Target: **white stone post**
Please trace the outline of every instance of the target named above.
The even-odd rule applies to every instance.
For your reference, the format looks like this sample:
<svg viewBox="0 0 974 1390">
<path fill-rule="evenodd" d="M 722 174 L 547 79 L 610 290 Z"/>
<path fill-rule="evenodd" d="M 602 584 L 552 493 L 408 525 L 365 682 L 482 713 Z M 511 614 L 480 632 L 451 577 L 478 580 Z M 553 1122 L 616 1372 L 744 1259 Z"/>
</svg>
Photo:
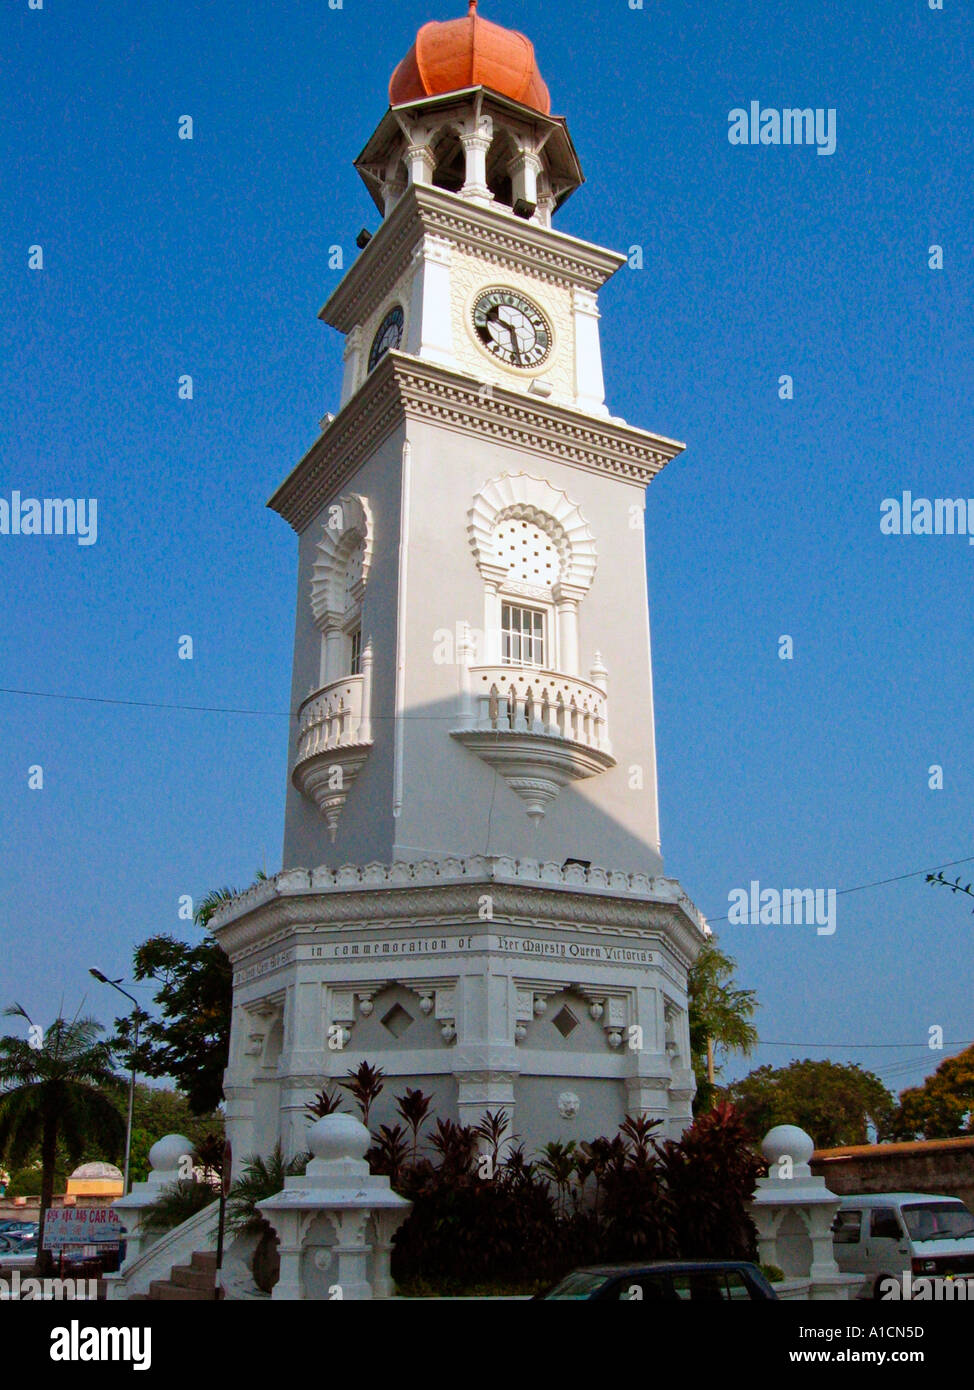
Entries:
<svg viewBox="0 0 974 1390">
<path fill-rule="evenodd" d="M 605 403 L 605 391 L 599 332 L 599 313 L 596 296 L 589 291 L 576 288 L 573 292 L 573 317 L 575 344 L 575 386 L 576 402 L 579 408 L 605 418 L 609 413 Z"/>
<path fill-rule="evenodd" d="M 357 737 L 359 742 L 370 742 L 372 737 L 371 726 L 371 714 L 373 667 L 373 645 L 370 637 L 362 649 L 361 658 L 362 688 L 362 712 Z"/>
<path fill-rule="evenodd" d="M 425 234 L 414 253 L 411 302 L 405 352 L 455 367 L 451 314 L 451 246 L 445 239 Z"/>
<path fill-rule="evenodd" d="M 324 619 L 324 637 L 323 668 L 321 674 L 321 683 L 323 688 L 341 677 L 344 636 L 338 615 L 328 612 Z"/>
<path fill-rule="evenodd" d="M 388 1177 L 372 1176 L 364 1156 L 372 1138 L 364 1125 L 350 1114 L 336 1113 L 319 1119 L 310 1129 L 307 1139 L 312 1155 L 304 1176 L 287 1177 L 283 1191 L 257 1205 L 260 1212 L 278 1235 L 281 1253 L 281 1277 L 272 1294 L 273 1300 L 320 1300 L 337 1296 L 330 1291 L 336 1286 L 342 1300 L 365 1300 L 392 1295 L 389 1261 L 393 1235 L 410 1210 L 412 1204 L 391 1190 Z"/>
<path fill-rule="evenodd" d="M 344 406 L 354 393 L 357 387 L 360 360 L 362 349 L 362 328 L 357 325 L 351 329 L 346 338 L 343 359 L 343 375 L 341 393 L 341 405 Z"/>
<path fill-rule="evenodd" d="M 150 1170 L 147 1180 L 133 1184 L 131 1192 L 112 1203 L 112 1207 L 119 1212 L 126 1229 L 126 1255 L 124 1268 L 140 1257 L 164 1232 L 144 1229 L 146 1210 L 158 1201 L 164 1189 L 176 1183 L 182 1178 L 192 1177 L 191 1162 L 195 1152 L 193 1144 L 184 1135 L 170 1134 L 161 1138 L 151 1147 L 148 1155 Z"/>
<path fill-rule="evenodd" d="M 460 629 L 460 635 L 456 648 L 456 657 L 458 668 L 458 680 L 461 710 L 461 727 L 466 728 L 474 728 L 476 724 L 471 678 L 471 665 L 472 645 L 468 623 L 462 622 Z"/>
<path fill-rule="evenodd" d="M 498 583 L 491 579 L 485 579 L 485 664 L 489 666 L 499 665 L 501 661 L 501 603 Z"/>
<path fill-rule="evenodd" d="M 578 602 L 576 598 L 565 593 L 561 585 L 556 585 L 552 592 L 557 606 L 558 630 L 558 670 L 567 675 L 579 676 L 578 619 Z"/>
<path fill-rule="evenodd" d="M 842 1276 L 833 1256 L 831 1227 L 840 1202 L 826 1186 L 823 1178 L 812 1175 L 809 1162 L 815 1145 L 807 1133 L 796 1126 L 780 1125 L 769 1131 L 760 1148 L 769 1165 L 769 1176 L 758 1181 L 750 1211 L 758 1233 L 759 1257 L 762 1263 L 778 1266 L 792 1283 L 791 1295 L 816 1300 L 838 1300 L 851 1298 L 862 1284 L 862 1276 Z"/>
<path fill-rule="evenodd" d="M 608 672 L 602 660 L 601 652 L 597 651 L 593 665 L 590 670 L 590 681 L 607 696 L 607 680 Z M 599 740 L 600 746 L 609 746 L 608 711 L 608 701 L 606 697 L 603 708 L 604 712 L 599 731 Z"/>
</svg>

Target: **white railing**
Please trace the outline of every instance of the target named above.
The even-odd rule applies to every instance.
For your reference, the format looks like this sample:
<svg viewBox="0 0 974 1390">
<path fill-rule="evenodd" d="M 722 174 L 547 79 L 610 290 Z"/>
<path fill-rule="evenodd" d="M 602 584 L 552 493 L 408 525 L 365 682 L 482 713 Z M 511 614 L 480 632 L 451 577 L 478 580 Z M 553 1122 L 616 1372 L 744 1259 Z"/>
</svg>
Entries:
<svg viewBox="0 0 974 1390">
<path fill-rule="evenodd" d="M 608 733 L 608 703 L 606 691 L 599 686 L 581 679 L 542 669 L 501 666 L 467 668 L 469 688 L 464 691 L 468 728 L 561 738 L 607 753 L 611 752 Z"/>
<path fill-rule="evenodd" d="M 327 752 L 346 746 L 371 742 L 371 737 L 365 695 L 365 675 L 354 675 L 332 682 L 310 696 L 299 709 L 299 735 L 295 762 L 300 763 L 320 753 Z"/>
<path fill-rule="evenodd" d="M 219 1210 L 219 1202 L 214 1200 L 181 1224 L 163 1233 L 137 1257 L 126 1261 L 118 1272 L 104 1276 L 109 1300 L 125 1300 L 136 1294 L 147 1294 L 154 1280 L 167 1281 L 174 1264 L 189 1263 L 193 1252 L 215 1250 Z"/>
</svg>

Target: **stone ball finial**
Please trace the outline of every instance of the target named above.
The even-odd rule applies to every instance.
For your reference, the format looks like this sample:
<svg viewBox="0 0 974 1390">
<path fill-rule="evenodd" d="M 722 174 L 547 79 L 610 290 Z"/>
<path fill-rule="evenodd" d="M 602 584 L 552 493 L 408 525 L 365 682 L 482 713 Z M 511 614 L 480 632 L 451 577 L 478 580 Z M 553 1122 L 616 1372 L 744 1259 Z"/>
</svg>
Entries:
<svg viewBox="0 0 974 1390">
<path fill-rule="evenodd" d="M 778 1164 L 782 1158 L 789 1157 L 794 1168 L 807 1165 L 814 1151 L 814 1143 L 811 1137 L 801 1128 L 791 1125 L 780 1125 L 772 1128 L 766 1135 L 761 1145 L 761 1153 L 771 1166 Z"/>
<path fill-rule="evenodd" d="M 328 1162 L 345 1160 L 362 1161 L 372 1141 L 369 1131 L 361 1121 L 352 1115 L 337 1112 L 319 1118 L 309 1129 L 307 1141 L 313 1159 Z"/>
<path fill-rule="evenodd" d="M 179 1168 L 181 1160 L 188 1155 L 192 1157 L 195 1153 L 194 1145 L 187 1137 L 177 1134 L 169 1134 L 157 1141 L 150 1149 L 148 1157 L 150 1168 L 154 1171 L 170 1172 Z"/>
</svg>

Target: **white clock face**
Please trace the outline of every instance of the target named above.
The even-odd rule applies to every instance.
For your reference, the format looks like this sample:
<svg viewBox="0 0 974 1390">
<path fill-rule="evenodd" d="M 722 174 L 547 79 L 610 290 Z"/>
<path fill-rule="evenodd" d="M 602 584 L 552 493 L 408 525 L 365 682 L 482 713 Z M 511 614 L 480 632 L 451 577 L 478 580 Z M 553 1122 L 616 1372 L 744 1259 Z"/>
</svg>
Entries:
<svg viewBox="0 0 974 1390">
<path fill-rule="evenodd" d="M 536 368 L 546 360 L 551 350 L 552 336 L 550 327 L 542 311 L 520 292 L 502 288 L 492 288 L 482 293 L 475 302 L 472 315 L 475 335 L 483 347 L 506 365 L 521 369 Z"/>
</svg>

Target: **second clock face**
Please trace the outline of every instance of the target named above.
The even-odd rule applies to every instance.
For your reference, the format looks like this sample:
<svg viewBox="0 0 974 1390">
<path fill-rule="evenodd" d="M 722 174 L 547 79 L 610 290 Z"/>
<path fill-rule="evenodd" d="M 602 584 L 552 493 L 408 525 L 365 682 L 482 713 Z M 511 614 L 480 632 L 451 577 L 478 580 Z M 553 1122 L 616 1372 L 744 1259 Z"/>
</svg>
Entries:
<svg viewBox="0 0 974 1390">
<path fill-rule="evenodd" d="M 539 308 L 519 292 L 502 288 L 493 288 L 481 293 L 473 307 L 473 323 L 476 336 L 484 348 L 507 365 L 517 368 L 535 368 L 545 361 L 551 351 L 552 335 L 547 320 Z"/>
<path fill-rule="evenodd" d="M 376 333 L 370 351 L 368 363 L 368 372 L 372 371 L 389 350 L 398 348 L 402 339 L 404 324 L 404 313 L 402 307 L 397 305 L 385 316 Z"/>
</svg>

